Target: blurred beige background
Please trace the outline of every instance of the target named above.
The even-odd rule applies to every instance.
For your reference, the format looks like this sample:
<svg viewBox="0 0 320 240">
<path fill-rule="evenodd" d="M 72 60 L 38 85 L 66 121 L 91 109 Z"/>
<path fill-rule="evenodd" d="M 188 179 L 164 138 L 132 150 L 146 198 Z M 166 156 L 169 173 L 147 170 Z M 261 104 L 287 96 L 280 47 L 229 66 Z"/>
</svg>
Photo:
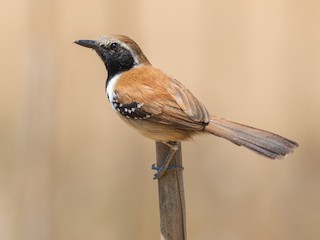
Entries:
<svg viewBox="0 0 320 240">
<path fill-rule="evenodd" d="M 0 240 L 122 239 L 159 239 L 159 222 L 157 184 L 152 178 L 151 164 L 155 162 L 155 148 L 153 142 L 142 137 L 119 120 L 107 102 L 104 91 L 106 70 L 94 52 L 71 43 L 77 39 L 94 39 L 106 33 L 119 33 L 128 35 L 137 41 L 155 67 L 159 67 L 185 84 L 216 115 L 279 133 L 300 143 L 300 148 L 292 155 L 281 161 L 268 160 L 220 139 L 205 135 L 183 145 L 185 185 L 187 204 L 188 239 L 206 239 L 233 240 L 264 239 L 283 240 L 320 239 L 320 62 L 320 2 L 315 0 L 299 1 L 278 0 L 240 1 L 193 1 L 187 0 L 165 1 L 108 1 L 17 0 L 1 2 L 1 56 L 0 181 Z"/>
</svg>

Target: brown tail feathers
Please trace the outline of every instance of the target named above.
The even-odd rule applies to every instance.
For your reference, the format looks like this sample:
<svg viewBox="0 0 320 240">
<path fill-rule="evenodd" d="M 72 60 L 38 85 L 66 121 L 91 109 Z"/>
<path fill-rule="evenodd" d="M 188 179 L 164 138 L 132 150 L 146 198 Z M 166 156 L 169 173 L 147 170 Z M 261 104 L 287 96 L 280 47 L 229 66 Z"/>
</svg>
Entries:
<svg viewBox="0 0 320 240">
<path fill-rule="evenodd" d="M 273 133 L 230 121 L 220 118 L 211 115 L 211 119 L 209 125 L 206 126 L 205 131 L 219 137 L 222 137 L 240 146 L 243 146 L 257 153 L 269 158 L 274 159 L 281 159 L 286 155 L 293 152 L 298 146 L 298 144 L 290 140 Z"/>
</svg>

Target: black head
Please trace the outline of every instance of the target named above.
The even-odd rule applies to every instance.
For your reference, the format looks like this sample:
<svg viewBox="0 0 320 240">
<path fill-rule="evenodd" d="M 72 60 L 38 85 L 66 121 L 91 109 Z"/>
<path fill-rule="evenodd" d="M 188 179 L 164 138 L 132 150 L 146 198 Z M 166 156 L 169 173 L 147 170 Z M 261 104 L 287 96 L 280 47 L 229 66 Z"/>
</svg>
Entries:
<svg viewBox="0 0 320 240">
<path fill-rule="evenodd" d="M 104 63 L 108 71 L 108 79 L 110 79 L 114 76 L 120 73 L 131 69 L 136 66 L 143 64 L 150 64 L 136 43 L 131 39 L 125 36 L 119 35 L 111 35 L 109 36 L 102 37 L 98 40 L 79 40 L 75 41 L 75 43 L 85 47 L 91 48 L 95 50 L 100 57 Z"/>
</svg>

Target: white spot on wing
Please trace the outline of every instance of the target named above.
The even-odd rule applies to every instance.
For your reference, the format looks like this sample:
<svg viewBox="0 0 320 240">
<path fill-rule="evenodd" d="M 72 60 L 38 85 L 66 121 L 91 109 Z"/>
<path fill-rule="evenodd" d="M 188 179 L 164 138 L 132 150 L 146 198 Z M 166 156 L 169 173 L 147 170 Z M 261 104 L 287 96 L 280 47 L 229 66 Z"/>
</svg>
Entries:
<svg viewBox="0 0 320 240">
<path fill-rule="evenodd" d="M 145 103 L 141 103 L 137 105 L 137 108 L 141 108 L 144 104 Z"/>
</svg>

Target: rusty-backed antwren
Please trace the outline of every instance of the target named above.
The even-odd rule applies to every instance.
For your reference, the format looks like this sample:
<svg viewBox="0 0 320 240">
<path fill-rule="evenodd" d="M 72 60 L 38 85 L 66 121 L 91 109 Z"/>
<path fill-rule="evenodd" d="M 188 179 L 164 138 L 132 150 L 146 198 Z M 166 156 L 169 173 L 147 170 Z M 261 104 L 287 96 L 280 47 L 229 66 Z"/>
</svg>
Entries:
<svg viewBox="0 0 320 240">
<path fill-rule="evenodd" d="M 205 133 L 209 133 L 219 137 L 222 137 L 238 145 L 243 146 L 255 152 L 271 159 L 281 159 L 287 154 L 293 152 L 298 145 L 297 143 L 273 133 L 237 123 L 221 118 L 209 114 L 204 105 L 186 88 L 179 82 L 162 71 L 152 66 L 140 48 L 133 40 L 126 36 L 122 35 L 110 35 L 101 37 L 99 40 L 77 40 L 75 43 L 85 47 L 94 49 L 106 66 L 108 74 L 106 82 L 106 89 L 107 97 L 112 107 L 121 119 L 136 129 L 146 137 L 153 140 L 166 143 L 170 148 L 167 158 L 161 167 L 153 166 L 157 171 L 154 178 L 159 179 L 166 171 L 177 149 L 176 142 L 191 139 L 195 134 Z"/>
</svg>

